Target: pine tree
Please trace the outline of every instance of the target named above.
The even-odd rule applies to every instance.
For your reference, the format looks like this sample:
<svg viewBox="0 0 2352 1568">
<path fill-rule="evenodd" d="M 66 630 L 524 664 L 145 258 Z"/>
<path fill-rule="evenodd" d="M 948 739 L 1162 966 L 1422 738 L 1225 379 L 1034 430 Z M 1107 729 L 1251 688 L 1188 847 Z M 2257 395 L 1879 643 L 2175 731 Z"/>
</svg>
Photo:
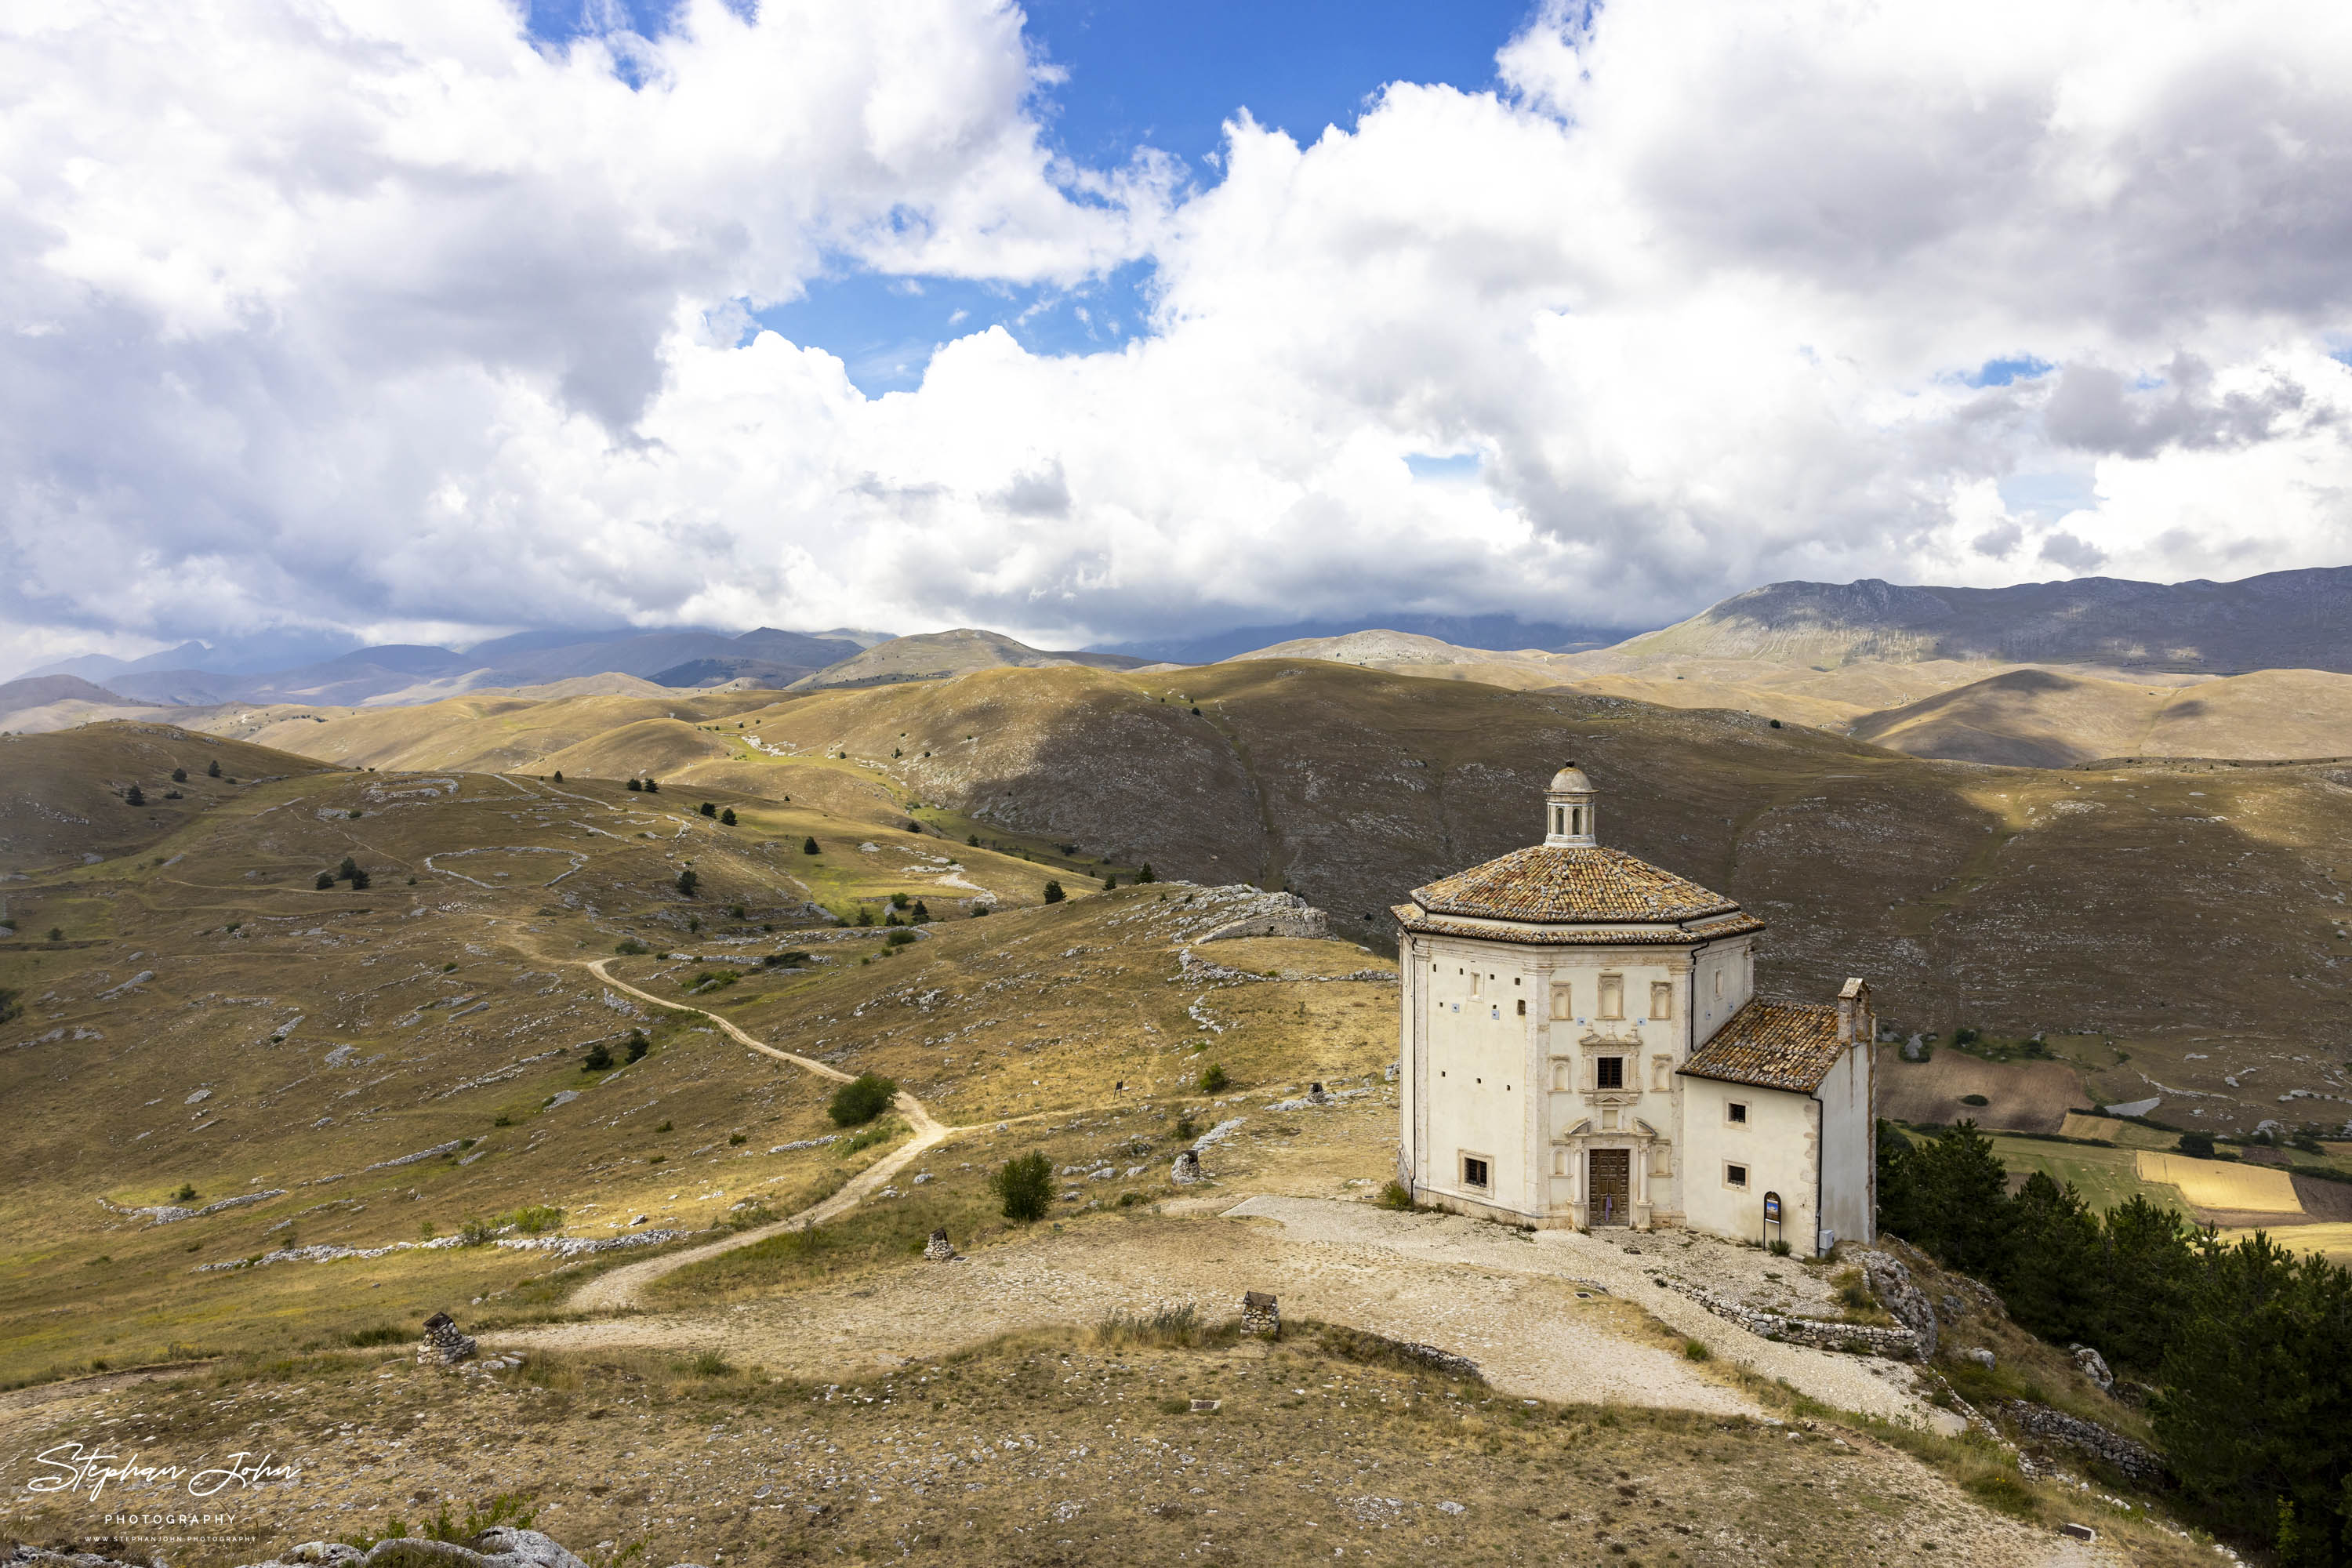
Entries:
<svg viewBox="0 0 2352 1568">
<path fill-rule="evenodd" d="M 143 793 L 138 784 L 133 783 L 128 786 L 123 798 L 127 805 L 133 806 L 142 806 L 146 804 Z"/>
<path fill-rule="evenodd" d="M 350 886 L 353 891 L 363 890 L 370 887 L 371 881 L 370 874 L 363 868 L 355 868 L 350 876 Z"/>
<path fill-rule="evenodd" d="M 821 854 L 821 850 L 818 843 L 813 836 L 805 837 L 802 849 L 803 854 L 814 856 Z"/>
<path fill-rule="evenodd" d="M 1118 885 L 1117 873 L 1106 873 L 1101 885 L 1106 891 L 1116 889 Z"/>
<path fill-rule="evenodd" d="M 642 782 L 633 777 L 626 781 L 625 787 L 629 792 L 640 792 L 644 788 Z"/>
<path fill-rule="evenodd" d="M 681 870 L 678 874 L 676 882 L 677 890 L 683 896 L 690 898 L 695 896 L 698 879 L 698 875 L 691 868 Z"/>
<path fill-rule="evenodd" d="M 317 877 L 314 886 L 319 890 L 329 890 L 336 884 L 333 873 L 322 870 Z"/>
<path fill-rule="evenodd" d="M 713 804 L 706 801 L 701 803 L 698 807 L 698 814 L 707 818 L 715 818 L 717 814 L 716 808 Z"/>
<path fill-rule="evenodd" d="M 633 1063 L 641 1059 L 650 1052 L 650 1041 L 641 1029 L 633 1029 L 628 1037 L 625 1049 L 626 1060 Z"/>
<path fill-rule="evenodd" d="M 559 784 L 563 783 L 563 775 L 561 770 L 557 770 L 552 775 L 552 781 Z"/>
<path fill-rule="evenodd" d="M 723 826 L 733 826 L 738 825 L 738 816 L 730 807 L 721 812 L 719 819 Z"/>
<path fill-rule="evenodd" d="M 924 901 L 919 900 L 914 902 L 911 916 L 912 923 L 920 924 L 929 923 L 932 918 Z"/>
<path fill-rule="evenodd" d="M 216 779 L 222 777 L 222 771 L 219 763 L 215 758 L 208 763 L 207 770 L 207 776 Z"/>
<path fill-rule="evenodd" d="M 348 855 L 341 859 L 334 874 L 338 879 L 349 879 L 360 876 L 360 870 L 353 857 Z"/>
<path fill-rule="evenodd" d="M 1137 880 L 1139 884 L 1148 884 L 1156 881 L 1156 876 L 1150 864 L 1147 861 L 1142 867 L 1138 876 Z"/>
<path fill-rule="evenodd" d="M 1050 879 L 1045 884 L 1042 894 L 1043 901 L 1047 904 L 1053 904 L 1064 901 L 1066 894 L 1058 881 Z"/>
<path fill-rule="evenodd" d="M 646 793 L 658 793 L 659 787 L 656 780 L 648 776 L 644 782 L 644 788 Z"/>
<path fill-rule="evenodd" d="M 175 767 L 173 771 L 171 776 L 173 783 L 178 784 L 185 783 L 187 779 L 186 770 L 183 767 Z"/>
</svg>

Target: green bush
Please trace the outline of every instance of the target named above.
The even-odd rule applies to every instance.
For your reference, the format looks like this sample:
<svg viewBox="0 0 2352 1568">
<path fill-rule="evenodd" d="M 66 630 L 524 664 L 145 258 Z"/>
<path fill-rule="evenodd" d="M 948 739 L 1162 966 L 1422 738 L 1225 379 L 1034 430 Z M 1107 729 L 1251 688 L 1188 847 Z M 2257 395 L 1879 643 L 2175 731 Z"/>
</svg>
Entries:
<svg viewBox="0 0 2352 1568">
<path fill-rule="evenodd" d="M 1051 1205 L 1052 1164 L 1042 1152 L 1034 1152 L 1010 1160 L 990 1177 L 990 1184 L 1002 1199 L 1003 1217 L 1025 1224 L 1043 1218 Z"/>
<path fill-rule="evenodd" d="M 1402 1181 L 1391 1178 L 1380 1190 L 1375 1200 L 1379 1207 L 1398 1212 L 1411 1212 L 1415 1206 L 1412 1193 Z"/>
<path fill-rule="evenodd" d="M 2213 1138 L 2210 1133 L 2193 1131 L 2181 1134 L 2177 1147 L 2180 1153 L 2196 1158 L 2210 1159 L 2215 1157 L 2215 1147 Z"/>
<path fill-rule="evenodd" d="M 1696 1363 L 1702 1363 L 1711 1360 L 1711 1350 L 1702 1342 L 1696 1339 L 1685 1339 L 1681 1352 L 1685 1359 Z"/>
<path fill-rule="evenodd" d="M 644 955 L 651 951 L 646 944 L 635 939 L 625 939 L 616 944 L 614 950 L 617 954 L 627 956 Z"/>
<path fill-rule="evenodd" d="M 1990 1105 L 1989 1098 L 1981 1094 L 1969 1094 L 1961 1097 L 1961 1103 L 1974 1107 L 1982 1107 Z"/>
<path fill-rule="evenodd" d="M 632 1063 L 641 1060 L 650 1052 L 650 1041 L 642 1030 L 633 1029 L 625 1042 L 625 1059 Z"/>
<path fill-rule="evenodd" d="M 1064 901 L 1066 896 L 1059 881 L 1050 879 L 1045 883 L 1042 894 L 1043 901 L 1047 904 L 1053 904 Z"/>
<path fill-rule="evenodd" d="M 611 1069 L 614 1065 L 614 1059 L 608 1046 L 601 1040 L 592 1045 L 583 1059 L 582 1070 L 601 1072 Z"/>
<path fill-rule="evenodd" d="M 1157 879 L 1153 868 L 1147 861 L 1140 869 L 1136 879 L 1139 885 L 1153 883 Z"/>
<path fill-rule="evenodd" d="M 1221 1065 L 1212 1063 L 1199 1075 L 1198 1085 L 1202 1093 L 1215 1094 L 1228 1088 L 1232 1079 Z"/>
<path fill-rule="evenodd" d="M 886 948 L 896 949 L 910 944 L 917 940 L 912 931 L 903 928 L 891 931 L 886 939 Z"/>
<path fill-rule="evenodd" d="M 698 874 L 690 868 L 681 870 L 677 875 L 675 885 L 679 894 L 690 898 L 695 896 L 698 881 Z"/>
<path fill-rule="evenodd" d="M 560 1228 L 565 1217 L 565 1211 L 557 1205 L 533 1205 L 519 1208 L 501 1217 L 501 1221 L 526 1235 L 535 1236 Z"/>
<path fill-rule="evenodd" d="M 821 854 L 821 850 L 817 841 L 812 835 L 804 837 L 802 852 L 806 855 L 814 856 Z"/>
<path fill-rule="evenodd" d="M 836 1126 L 845 1128 L 868 1123 L 889 1108 L 898 1088 L 895 1080 L 869 1070 L 835 1090 L 828 1103 L 828 1116 Z"/>
<path fill-rule="evenodd" d="M 738 825 L 738 817 L 730 806 L 719 814 L 719 821 L 723 826 L 733 826 Z"/>
</svg>

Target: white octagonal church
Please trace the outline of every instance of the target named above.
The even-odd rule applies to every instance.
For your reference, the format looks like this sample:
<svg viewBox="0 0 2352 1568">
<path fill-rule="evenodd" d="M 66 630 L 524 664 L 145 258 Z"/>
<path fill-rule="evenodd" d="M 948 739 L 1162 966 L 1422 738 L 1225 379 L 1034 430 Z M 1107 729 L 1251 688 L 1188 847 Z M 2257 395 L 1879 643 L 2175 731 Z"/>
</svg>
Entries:
<svg viewBox="0 0 2352 1568">
<path fill-rule="evenodd" d="M 1401 923 L 1402 1132 L 1399 1173 L 1417 1201 L 1515 1224 L 1586 1228 L 1685 1226 L 1748 1242 L 1787 1241 L 1800 1254 L 1825 1250 L 1839 1239 L 1874 1240 L 1874 1016 L 1865 983 L 1850 978 L 1832 1004 L 1768 1001 L 1754 996 L 1755 942 L 1765 924 L 1728 899 L 1597 841 L 1595 789 L 1572 762 L 1549 785 L 1544 841 L 1416 889 L 1394 912 Z"/>
</svg>

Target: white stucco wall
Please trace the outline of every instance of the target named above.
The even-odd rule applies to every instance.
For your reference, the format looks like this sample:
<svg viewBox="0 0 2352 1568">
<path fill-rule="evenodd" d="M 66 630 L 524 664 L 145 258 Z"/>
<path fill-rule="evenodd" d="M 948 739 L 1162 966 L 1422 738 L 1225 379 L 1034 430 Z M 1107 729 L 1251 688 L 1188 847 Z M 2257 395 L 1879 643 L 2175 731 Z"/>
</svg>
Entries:
<svg viewBox="0 0 2352 1568">
<path fill-rule="evenodd" d="M 1822 1105 L 1823 1179 L 1822 1224 L 1835 1233 L 1835 1238 L 1869 1244 L 1874 1241 L 1875 1121 L 1874 1118 L 1872 1079 L 1874 1065 L 1869 1043 L 1849 1047 L 1816 1093 Z"/>
<path fill-rule="evenodd" d="M 1782 1201 L 1781 1236 L 1801 1255 L 1812 1250 L 1818 1152 L 1812 1099 L 1799 1094 L 1685 1077 L 1683 1080 L 1683 1128 L 1686 1154 L 1681 1188 L 1686 1226 L 1733 1239 L 1756 1242 L 1767 1239 L 1761 1220 L 1765 1193 L 1777 1191 Z M 1728 1163 L 1746 1165 L 1748 1178 L 1744 1191 L 1725 1184 L 1724 1169 Z M 1730 1123 L 1727 1108 L 1735 1101 L 1748 1106 L 1748 1121 L 1743 1125 Z"/>
<path fill-rule="evenodd" d="M 1532 972 L 1522 955 L 1507 945 L 1444 941 L 1415 944 L 1422 1039 L 1417 1113 L 1423 1144 L 1417 1152 L 1417 1184 L 1430 1192 L 1524 1213 L 1539 1208 L 1543 1196 L 1535 1149 L 1541 1092 L 1531 1078 L 1538 1009 L 1533 1002 Z M 1483 1189 L 1467 1187 L 1461 1179 L 1464 1154 L 1475 1154 L 1488 1161 L 1488 1185 Z"/>
</svg>

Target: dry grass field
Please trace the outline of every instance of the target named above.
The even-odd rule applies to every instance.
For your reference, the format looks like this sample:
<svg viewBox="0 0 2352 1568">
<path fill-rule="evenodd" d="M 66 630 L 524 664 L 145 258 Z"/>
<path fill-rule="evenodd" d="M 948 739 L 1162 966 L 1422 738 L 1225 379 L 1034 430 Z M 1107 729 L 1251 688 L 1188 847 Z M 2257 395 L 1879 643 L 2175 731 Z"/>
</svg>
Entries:
<svg viewBox="0 0 2352 1568">
<path fill-rule="evenodd" d="M 2144 1151 L 2136 1152 L 2137 1173 L 2142 1181 L 2178 1186 L 2189 1205 L 2204 1209 L 2301 1216 L 2304 1211 L 2290 1175 L 2284 1171 L 2231 1161 L 2209 1160 Z"/>
</svg>

